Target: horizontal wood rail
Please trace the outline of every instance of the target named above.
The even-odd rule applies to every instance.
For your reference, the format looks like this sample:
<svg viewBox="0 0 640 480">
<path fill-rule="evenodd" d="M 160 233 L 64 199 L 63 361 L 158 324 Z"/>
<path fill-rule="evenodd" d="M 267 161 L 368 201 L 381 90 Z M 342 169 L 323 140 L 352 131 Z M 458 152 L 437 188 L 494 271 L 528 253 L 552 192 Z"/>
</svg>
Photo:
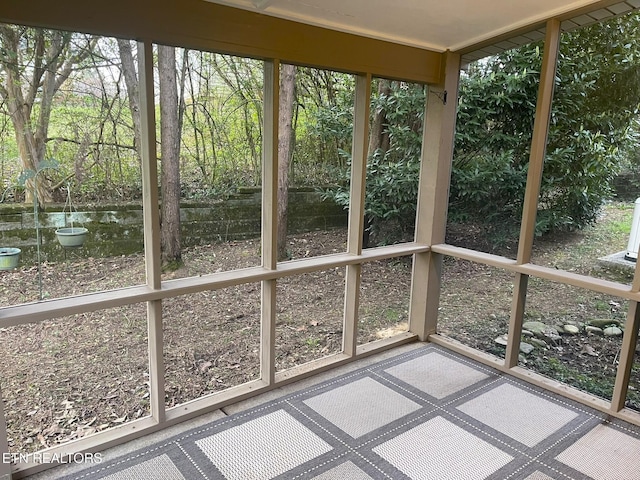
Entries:
<svg viewBox="0 0 640 480">
<path fill-rule="evenodd" d="M 363 250 L 362 256 L 345 253 L 328 255 L 280 263 L 274 271 L 261 267 L 254 267 L 166 281 L 161 283 L 160 289 L 155 290 L 145 285 L 129 287 L 65 298 L 48 300 L 36 303 L 18 305 L 0 308 L 0 328 L 33 323 L 65 316 L 156 300 L 160 300 L 210 290 L 215 290 L 238 285 L 282 278 L 317 271 L 412 255 L 428 251 L 429 247 L 412 242 Z"/>
<path fill-rule="evenodd" d="M 538 265 L 531 263 L 519 264 L 514 260 L 495 255 L 445 244 L 431 246 L 433 252 L 490 266 L 514 272 L 570 285 L 600 293 L 616 296 L 627 300 L 640 301 L 640 293 L 632 290 L 632 286 L 562 270 Z"/>
</svg>

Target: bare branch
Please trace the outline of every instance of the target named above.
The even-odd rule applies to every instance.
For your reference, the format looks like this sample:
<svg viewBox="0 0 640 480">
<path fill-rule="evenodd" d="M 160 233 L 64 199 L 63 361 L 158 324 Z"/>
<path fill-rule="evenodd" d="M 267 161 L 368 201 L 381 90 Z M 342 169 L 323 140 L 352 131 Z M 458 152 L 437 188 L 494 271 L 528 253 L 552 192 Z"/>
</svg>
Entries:
<svg viewBox="0 0 640 480">
<path fill-rule="evenodd" d="M 107 142 L 103 141 L 97 142 L 89 142 L 89 143 L 80 140 L 62 137 L 49 137 L 45 140 L 48 142 L 57 141 L 79 145 L 83 145 L 95 147 L 103 146 L 107 146 L 124 149 L 136 151 L 135 146 L 122 144 L 115 142 Z"/>
</svg>

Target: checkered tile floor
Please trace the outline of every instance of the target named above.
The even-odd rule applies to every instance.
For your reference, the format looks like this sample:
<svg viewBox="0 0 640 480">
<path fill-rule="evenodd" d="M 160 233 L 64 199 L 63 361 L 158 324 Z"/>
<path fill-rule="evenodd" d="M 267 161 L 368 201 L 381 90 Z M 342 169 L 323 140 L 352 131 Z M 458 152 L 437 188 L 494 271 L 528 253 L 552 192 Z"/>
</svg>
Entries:
<svg viewBox="0 0 640 480">
<path fill-rule="evenodd" d="M 522 479 L 531 480 L 564 479 L 640 480 L 640 429 L 521 382 L 433 345 L 417 349 L 212 423 L 114 461 L 97 465 L 88 470 L 64 478 L 122 480 L 155 479 L 221 479 L 238 480 L 261 479 L 342 479 L 351 480 L 392 479 L 437 480 Z"/>
</svg>

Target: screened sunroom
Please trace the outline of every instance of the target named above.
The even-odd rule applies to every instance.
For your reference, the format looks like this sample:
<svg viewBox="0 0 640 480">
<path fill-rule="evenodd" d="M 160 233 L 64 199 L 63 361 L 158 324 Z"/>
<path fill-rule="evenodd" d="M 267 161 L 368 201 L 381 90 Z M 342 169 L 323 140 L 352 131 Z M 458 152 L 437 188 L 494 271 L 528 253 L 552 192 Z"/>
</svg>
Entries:
<svg viewBox="0 0 640 480">
<path fill-rule="evenodd" d="M 0 21 L 15 33 L 27 28 L 83 34 L 105 48 L 125 39 L 137 62 L 142 243 L 138 275 L 123 274 L 116 256 L 100 276 L 112 281 L 107 288 L 79 276 L 95 268 L 93 254 L 76 264 L 77 250 L 61 263 L 73 267 L 76 277 L 58 280 L 39 265 L 40 289 L 38 296 L 10 294 L 0 308 L 0 325 L 6 365 L 13 365 L 11 380 L 3 377 L 0 425 L 1 477 L 55 476 L 61 462 L 89 470 L 63 470 L 65 478 L 316 478 L 639 478 L 640 416 L 633 396 L 640 386 L 638 347 L 640 272 L 615 279 L 562 266 L 535 254 L 537 224 L 549 198 L 541 196 L 562 34 L 635 12 L 639 0 L 401 1 L 270 0 L 59 2 L 5 0 L 0 8 Z M 195 99 L 209 77 L 203 66 L 210 61 L 237 81 L 254 82 L 254 93 L 233 106 L 260 125 L 251 145 L 259 212 L 259 234 L 238 251 L 219 246 L 194 269 L 168 275 L 162 269 L 162 170 L 158 116 L 165 116 L 155 66 L 162 45 L 197 52 L 198 75 L 182 77 Z M 517 248 L 505 253 L 446 242 L 460 80 L 472 63 L 532 42 L 543 42 L 531 122 Z M 321 237 L 292 239 L 289 245 L 303 252 L 281 261 L 278 254 L 279 204 L 283 194 L 278 165 L 282 73 L 290 66 L 349 87 L 350 111 L 349 140 L 334 146 L 349 145 L 345 225 L 337 245 Z M 381 95 L 384 80 L 424 94 L 414 114 L 419 121 L 416 169 L 419 180 L 410 233 L 398 241 L 372 246 L 362 243 L 366 233 L 367 171 L 375 113 L 372 99 Z M 542 331 L 542 363 L 555 368 L 537 369 L 523 355 L 534 304 L 565 318 L 591 301 L 620 320 L 615 358 L 603 371 L 611 386 L 598 394 L 581 387 L 590 374 L 562 376 L 563 332 Z M 467 330 L 451 319 L 477 314 L 478 329 L 502 318 L 502 348 L 483 349 L 464 341 Z M 199 376 L 219 368 L 247 371 L 231 380 L 216 375 L 184 397 L 190 378 L 178 373 L 182 361 Z M 8 90 L 22 86 L 7 81 L 11 51 L 4 45 L 3 100 L 16 116 L 24 104 L 10 103 Z M 89 401 L 109 406 L 127 397 L 127 414 L 115 407 L 104 416 L 83 410 Z M 166 431 L 211 414 L 206 424 L 166 441 Z M 43 281 L 66 282 L 64 296 L 43 294 Z M 16 432 L 32 417 L 49 423 L 24 434 Z M 91 456 L 113 447 L 117 453 L 89 466 Z M 81 336 L 99 332 L 94 344 L 80 348 Z M 459 269 L 466 280 L 450 289 L 449 278 Z M 293 335 L 310 358 L 284 342 Z M 22 400 L 39 404 L 27 413 L 15 406 Z M 599 356 L 584 339 L 584 359 Z M 304 168 L 311 169 L 326 152 L 319 150 Z M 193 346 L 205 338 L 208 351 L 195 352 Z M 206 153 L 207 138 L 201 142 L 188 147 Z M 26 69 L 46 71 L 53 63 L 41 63 Z M 105 63 L 99 71 L 106 78 L 115 68 Z M 14 347 L 27 338 L 34 351 Z M 302 287 L 315 281 L 322 285 L 310 293 Z M 64 356 L 78 347 L 81 361 Z M 34 99 L 48 87 L 34 84 Z M 133 356 L 144 361 L 133 367 L 126 360 Z M 133 443 L 144 436 L 152 447 Z M 222 267 L 218 260 L 229 256 L 234 260 Z M 186 353 L 172 354 L 181 341 Z M 112 366 L 122 378 L 104 373 Z M 224 79 L 210 82 L 223 89 Z M 241 142 L 229 134 L 227 144 Z M 122 386 L 128 377 L 136 386 Z"/>
</svg>

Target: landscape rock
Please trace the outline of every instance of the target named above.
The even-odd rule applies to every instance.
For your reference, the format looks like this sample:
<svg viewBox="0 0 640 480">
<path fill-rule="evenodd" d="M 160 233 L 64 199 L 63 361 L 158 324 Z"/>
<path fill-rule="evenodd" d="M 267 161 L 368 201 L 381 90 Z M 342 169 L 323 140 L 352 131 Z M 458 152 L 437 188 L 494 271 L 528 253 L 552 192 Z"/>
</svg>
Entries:
<svg viewBox="0 0 640 480">
<path fill-rule="evenodd" d="M 525 354 L 529 354 L 534 351 L 535 347 L 534 346 L 530 344 L 525 342 L 521 342 L 520 345 L 520 351 Z"/>
<path fill-rule="evenodd" d="M 585 331 L 590 335 L 595 335 L 593 334 L 601 335 L 603 334 L 603 330 L 601 328 L 590 325 L 588 325 L 585 327 Z"/>
<path fill-rule="evenodd" d="M 620 326 L 620 322 L 618 320 L 612 319 L 600 318 L 602 319 L 592 319 L 587 322 L 590 326 L 591 325 L 595 327 L 603 328 L 610 325 Z"/>
<path fill-rule="evenodd" d="M 508 336 L 509 335 L 505 334 L 501 336 L 496 338 L 495 341 L 498 344 L 503 346 L 507 346 L 508 340 Z"/>
<path fill-rule="evenodd" d="M 557 343 L 557 342 L 561 341 L 561 337 L 555 328 L 551 327 L 553 328 L 547 329 L 544 333 L 544 337 L 552 341 Z"/>
<path fill-rule="evenodd" d="M 563 328 L 565 333 L 571 335 L 575 335 L 579 333 L 581 331 L 580 330 L 577 326 L 568 324 L 566 325 L 564 325 Z"/>
<path fill-rule="evenodd" d="M 554 332 L 556 336 L 558 334 L 557 329 L 542 322 L 536 321 L 528 321 L 523 324 L 523 329 L 531 332 L 537 336 L 548 336 L 548 333 Z"/>
<path fill-rule="evenodd" d="M 623 332 L 619 327 L 615 326 L 606 327 L 603 331 L 604 336 L 611 336 L 615 337 L 623 335 Z"/>
<path fill-rule="evenodd" d="M 532 339 L 528 339 L 528 342 L 537 347 L 542 348 L 548 348 L 548 345 L 544 340 L 536 338 L 530 338 Z"/>
</svg>

